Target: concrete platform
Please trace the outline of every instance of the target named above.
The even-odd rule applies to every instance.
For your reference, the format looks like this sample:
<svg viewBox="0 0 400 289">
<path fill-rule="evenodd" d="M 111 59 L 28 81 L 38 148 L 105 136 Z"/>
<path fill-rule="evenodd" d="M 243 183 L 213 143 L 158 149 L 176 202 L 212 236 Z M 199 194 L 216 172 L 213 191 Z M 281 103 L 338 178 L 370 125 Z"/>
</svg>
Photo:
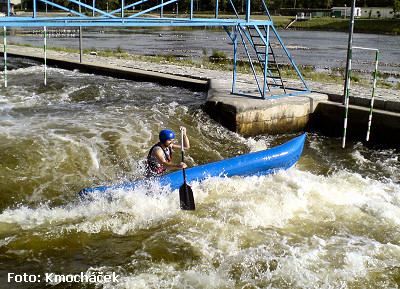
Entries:
<svg viewBox="0 0 400 289">
<path fill-rule="evenodd" d="M 262 99 L 256 96 L 252 97 L 234 95 L 230 94 L 231 84 L 226 81 L 216 80 L 210 80 L 207 100 L 204 106 L 205 111 L 214 119 L 229 129 L 246 136 L 252 136 L 260 134 L 271 134 L 302 131 L 307 127 L 310 117 L 320 102 L 328 101 L 328 95 L 319 93 L 310 93 L 299 96 L 288 97 L 270 100 Z"/>
<path fill-rule="evenodd" d="M 167 74 L 154 71 L 149 71 L 119 66 L 112 65 L 102 62 L 81 62 L 69 59 L 47 56 L 47 64 L 50 66 L 71 70 L 77 69 L 82 72 L 92 73 L 102 75 L 118 78 L 139 81 L 155 82 L 164 85 L 169 85 L 182 87 L 197 91 L 205 91 L 208 87 L 208 81 L 203 79 L 199 79 L 191 77 L 171 74 Z M 9 57 L 14 57 L 30 59 L 43 63 L 44 61 L 42 56 L 32 55 L 28 55 L 14 51 L 7 53 Z M 3 56 L 3 52 L 0 52 L 0 55 Z"/>
</svg>

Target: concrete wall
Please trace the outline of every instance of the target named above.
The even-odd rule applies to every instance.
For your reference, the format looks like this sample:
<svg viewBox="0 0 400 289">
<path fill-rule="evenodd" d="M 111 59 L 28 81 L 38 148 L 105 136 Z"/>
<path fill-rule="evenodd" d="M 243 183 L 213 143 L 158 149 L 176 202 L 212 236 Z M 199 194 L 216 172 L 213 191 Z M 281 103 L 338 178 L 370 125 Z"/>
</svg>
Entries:
<svg viewBox="0 0 400 289">
<path fill-rule="evenodd" d="M 50 66 L 58 67 L 71 70 L 78 69 L 83 72 L 92 73 L 124 79 L 139 81 L 155 82 L 164 85 L 174 85 L 190 89 L 194 91 L 206 91 L 208 87 L 208 81 L 204 80 L 181 76 L 149 71 L 140 70 L 131 68 L 119 67 L 94 62 L 92 63 L 81 63 L 76 61 L 47 57 L 47 64 Z M 8 53 L 8 57 L 17 57 L 31 59 L 43 63 L 44 61 L 42 57 L 28 56 L 13 52 L 15 53 Z M 3 56 L 3 52 L 0 52 L 0 56 Z"/>
<path fill-rule="evenodd" d="M 338 103 L 328 101 L 319 103 L 314 113 L 310 117 L 310 121 L 306 129 L 309 131 L 317 131 L 325 135 L 333 137 L 342 137 L 343 133 L 343 128 L 345 109 L 343 105 Z M 400 113 L 390 112 L 379 110 L 375 110 L 373 114 L 370 138 L 370 144 L 379 144 L 379 146 L 395 147 L 400 148 Z M 351 140 L 365 141 L 366 136 L 369 112 L 368 108 L 356 106 L 350 106 L 349 108 L 347 132 L 347 138 Z"/>
<path fill-rule="evenodd" d="M 230 94 L 230 83 L 220 81 L 212 79 L 210 83 L 207 100 L 204 109 L 211 117 L 229 129 L 246 136 L 252 136 L 260 134 L 271 134 L 302 131 L 307 125 L 310 115 L 315 109 L 319 102 L 328 100 L 328 96 L 320 93 L 306 93 L 302 95 L 276 99 L 267 100 L 256 97 Z"/>
</svg>

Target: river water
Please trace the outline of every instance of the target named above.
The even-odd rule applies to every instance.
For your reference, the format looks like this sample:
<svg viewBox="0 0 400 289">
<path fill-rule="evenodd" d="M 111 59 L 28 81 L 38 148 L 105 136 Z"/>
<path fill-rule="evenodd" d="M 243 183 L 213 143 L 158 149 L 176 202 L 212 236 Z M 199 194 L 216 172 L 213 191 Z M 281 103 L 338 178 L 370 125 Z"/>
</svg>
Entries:
<svg viewBox="0 0 400 289">
<path fill-rule="evenodd" d="M 398 288 L 400 284 L 400 150 L 371 150 L 359 143 L 349 143 L 345 150 L 340 149 L 340 139 L 332 139 L 313 133 L 308 134 L 303 156 L 295 167 L 272 176 L 236 178 L 213 178 L 192 185 L 197 207 L 194 213 L 179 210 L 178 193 L 154 185 L 151 189 L 138 188 L 134 191 L 114 191 L 112 200 L 99 197 L 90 201 L 81 201 L 76 194 L 83 187 L 121 182 L 142 176 L 141 162 L 150 146 L 157 140 L 157 131 L 167 127 L 176 130 L 182 124 L 187 127 L 192 147 L 187 153 L 187 162 L 191 166 L 275 146 L 295 136 L 291 134 L 245 138 L 220 126 L 203 113 L 200 106 L 204 102 L 205 94 L 175 87 L 136 82 L 49 68 L 48 86 L 44 88 L 42 68 L 34 63 L 11 59 L 13 69 L 9 74 L 9 87 L 0 89 L 0 288 L 44 288 L 44 283 L 7 283 L 7 273 L 43 274 L 52 272 L 60 274 L 104 273 L 114 272 L 120 276 L 119 282 L 103 284 L 59 283 L 56 288 Z"/>
<path fill-rule="evenodd" d="M 210 56 L 214 50 L 223 51 L 228 57 L 232 57 L 233 50 L 230 39 L 223 30 L 214 30 L 200 29 L 185 31 L 161 30 L 148 29 L 98 28 L 90 28 L 84 30 L 83 47 L 95 50 L 115 49 L 119 47 L 125 51 L 139 55 L 173 55 L 198 60 L 205 56 Z M 321 70 L 337 68 L 345 68 L 346 61 L 348 34 L 340 32 L 279 30 L 279 34 L 295 60 L 297 64 L 311 66 Z M 380 49 L 380 63 L 379 70 L 400 76 L 400 36 L 373 34 L 363 34 L 355 33 L 353 46 L 375 48 Z M 48 41 L 49 46 L 80 49 L 78 39 L 72 40 L 66 36 L 78 37 L 77 31 L 65 31 L 61 29 L 53 29 L 53 36 Z M 375 53 L 355 50 L 353 60 L 353 69 L 370 72 L 374 70 Z M 36 34 L 29 30 L 25 36 L 11 36 L 10 41 L 14 43 L 23 43 L 42 47 L 43 40 L 41 34 Z M 287 63 L 287 59 L 282 50 L 277 52 L 280 62 Z M 272 46 L 277 47 L 278 43 L 276 39 L 271 36 Z M 239 50 L 241 59 L 247 59 L 243 50 Z"/>
</svg>

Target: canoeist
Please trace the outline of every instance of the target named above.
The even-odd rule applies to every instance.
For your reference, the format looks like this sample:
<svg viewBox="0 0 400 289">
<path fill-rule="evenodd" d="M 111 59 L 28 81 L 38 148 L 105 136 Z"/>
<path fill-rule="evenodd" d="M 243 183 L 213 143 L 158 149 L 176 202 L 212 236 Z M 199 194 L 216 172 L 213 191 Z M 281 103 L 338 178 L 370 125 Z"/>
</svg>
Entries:
<svg viewBox="0 0 400 289">
<path fill-rule="evenodd" d="M 161 175 L 168 170 L 175 169 L 182 169 L 188 166 L 183 162 L 177 163 L 173 163 L 172 160 L 173 149 L 180 149 L 182 145 L 175 144 L 175 133 L 171 130 L 166 129 L 160 131 L 159 136 L 159 142 L 152 146 L 148 153 L 146 165 L 146 176 L 148 177 L 157 176 Z M 189 140 L 186 134 L 186 127 L 181 127 L 180 129 L 183 135 L 183 141 L 184 149 L 190 148 Z"/>
</svg>

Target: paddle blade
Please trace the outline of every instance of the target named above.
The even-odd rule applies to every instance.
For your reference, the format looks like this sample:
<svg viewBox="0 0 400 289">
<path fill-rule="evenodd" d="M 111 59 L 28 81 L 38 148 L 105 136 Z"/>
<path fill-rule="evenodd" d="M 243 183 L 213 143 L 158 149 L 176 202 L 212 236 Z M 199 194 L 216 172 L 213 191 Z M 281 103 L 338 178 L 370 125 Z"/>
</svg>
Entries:
<svg viewBox="0 0 400 289">
<path fill-rule="evenodd" d="M 182 210 L 195 210 L 195 205 L 194 201 L 193 192 L 190 186 L 185 183 L 180 187 L 179 191 L 180 201 L 180 206 Z"/>
</svg>

